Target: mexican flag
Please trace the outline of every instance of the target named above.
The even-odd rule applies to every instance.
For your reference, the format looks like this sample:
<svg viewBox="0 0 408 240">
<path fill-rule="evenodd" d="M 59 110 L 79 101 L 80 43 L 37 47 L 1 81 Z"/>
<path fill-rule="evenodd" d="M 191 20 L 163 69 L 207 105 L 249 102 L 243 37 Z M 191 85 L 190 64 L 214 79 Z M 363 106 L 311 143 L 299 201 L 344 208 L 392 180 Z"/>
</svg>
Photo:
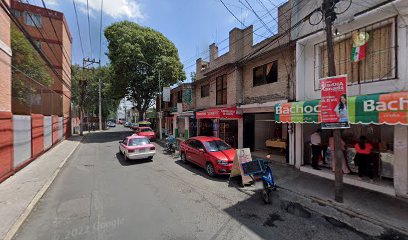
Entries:
<svg viewBox="0 0 408 240">
<path fill-rule="evenodd" d="M 357 62 L 361 60 L 365 59 L 366 55 L 366 51 L 367 45 L 369 43 L 364 43 L 366 44 L 357 47 L 353 47 L 352 49 L 352 53 L 351 60 L 353 62 Z"/>
</svg>

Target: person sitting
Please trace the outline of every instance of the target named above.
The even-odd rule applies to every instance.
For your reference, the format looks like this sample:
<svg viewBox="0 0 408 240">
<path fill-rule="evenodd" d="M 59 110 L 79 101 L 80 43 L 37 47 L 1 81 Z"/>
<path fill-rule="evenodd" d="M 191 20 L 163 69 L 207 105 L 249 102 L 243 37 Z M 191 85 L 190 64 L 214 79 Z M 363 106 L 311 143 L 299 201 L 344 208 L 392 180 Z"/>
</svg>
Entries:
<svg viewBox="0 0 408 240">
<path fill-rule="evenodd" d="M 358 166 L 358 172 L 359 178 L 361 181 L 364 176 L 368 176 L 372 182 L 373 178 L 373 161 L 370 157 L 371 152 L 373 148 L 373 146 L 369 143 L 367 143 L 367 138 L 364 136 L 360 136 L 359 141 L 359 143 L 355 144 L 356 154 L 355 158 L 354 159 L 355 164 Z"/>
</svg>

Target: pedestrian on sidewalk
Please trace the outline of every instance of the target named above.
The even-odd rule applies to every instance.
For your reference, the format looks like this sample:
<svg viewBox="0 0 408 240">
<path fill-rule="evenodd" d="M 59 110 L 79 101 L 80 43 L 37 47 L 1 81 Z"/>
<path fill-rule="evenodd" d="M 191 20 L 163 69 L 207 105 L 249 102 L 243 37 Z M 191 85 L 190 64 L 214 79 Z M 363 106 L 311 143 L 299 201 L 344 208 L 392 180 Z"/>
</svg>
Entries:
<svg viewBox="0 0 408 240">
<path fill-rule="evenodd" d="M 369 143 L 367 143 L 367 138 L 364 136 L 360 136 L 359 141 L 359 143 L 355 144 L 356 154 L 355 158 L 354 159 L 355 164 L 357 164 L 358 168 L 359 180 L 360 178 L 361 181 L 364 176 L 368 176 L 372 182 L 373 180 L 373 161 L 370 155 L 373 148 L 373 146 Z"/>
<path fill-rule="evenodd" d="M 321 157 L 322 148 L 321 143 L 321 138 L 320 134 L 322 131 L 319 127 L 311 136 L 311 140 L 310 138 L 311 143 L 312 153 L 312 165 L 313 169 L 317 170 L 321 170 L 318 165 L 318 162 Z"/>
</svg>

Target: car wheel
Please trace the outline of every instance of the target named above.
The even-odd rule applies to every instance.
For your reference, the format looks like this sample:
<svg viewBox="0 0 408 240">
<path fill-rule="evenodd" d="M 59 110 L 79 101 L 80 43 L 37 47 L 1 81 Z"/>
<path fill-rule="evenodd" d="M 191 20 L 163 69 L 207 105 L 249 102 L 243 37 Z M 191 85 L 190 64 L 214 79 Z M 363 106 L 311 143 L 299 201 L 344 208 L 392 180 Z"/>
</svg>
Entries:
<svg viewBox="0 0 408 240">
<path fill-rule="evenodd" d="M 127 162 L 128 162 L 129 159 L 128 158 L 125 152 L 124 154 L 124 161 Z"/>
<path fill-rule="evenodd" d="M 148 157 L 149 162 L 150 161 L 153 161 L 153 157 Z"/>
<path fill-rule="evenodd" d="M 181 159 L 182 163 L 187 164 L 187 161 L 185 153 L 182 153 L 181 155 Z"/>
<path fill-rule="evenodd" d="M 213 177 L 215 176 L 215 169 L 213 165 L 211 164 L 213 163 L 207 163 L 206 165 L 206 169 L 208 176 Z"/>
</svg>

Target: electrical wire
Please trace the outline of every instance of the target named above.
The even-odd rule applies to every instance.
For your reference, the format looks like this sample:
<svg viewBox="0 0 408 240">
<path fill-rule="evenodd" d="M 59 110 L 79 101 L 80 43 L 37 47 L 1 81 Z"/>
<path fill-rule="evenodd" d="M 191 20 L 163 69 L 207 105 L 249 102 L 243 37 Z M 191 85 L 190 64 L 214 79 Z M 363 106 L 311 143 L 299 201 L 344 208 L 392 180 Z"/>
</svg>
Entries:
<svg viewBox="0 0 408 240">
<path fill-rule="evenodd" d="M 87 11 L 88 27 L 89 40 L 90 44 L 90 56 L 92 59 L 92 41 L 91 34 L 90 21 L 89 6 L 89 0 L 87 0 Z"/>
<path fill-rule="evenodd" d="M 75 0 L 72 0 L 74 8 L 74 9 L 76 20 L 78 31 L 80 42 L 81 49 L 83 58 L 85 58 L 85 56 L 84 51 L 82 38 L 80 28 L 78 17 L 76 6 Z"/>
<path fill-rule="evenodd" d="M 102 47 L 102 28 L 103 12 L 103 0 L 101 0 L 101 7 L 100 22 L 100 27 L 99 42 L 99 62 L 101 63 Z"/>
<path fill-rule="evenodd" d="M 0 0 L 2 4 L 1 3 L 1 8 L 5 11 L 6 15 L 12 20 L 21 31 L 41 57 L 53 73 L 57 76 L 58 76 L 61 83 L 65 85 L 70 91 L 71 87 L 68 83 L 65 82 L 65 81 L 52 64 L 49 60 L 39 48 L 35 43 L 33 39 L 26 29 L 25 28 L 18 20 L 16 16 L 12 12 L 9 6 L 5 0 Z"/>
<path fill-rule="evenodd" d="M 51 51 L 57 63 L 58 61 L 59 63 L 59 58 L 57 57 L 55 52 L 51 50 L 53 49 L 50 45 L 46 39 L 46 38 L 43 33 L 39 28 L 39 27 L 35 21 L 34 20 L 31 12 L 29 11 L 28 6 L 31 5 L 28 0 L 26 0 L 26 2 L 29 5 L 26 5 L 23 3 L 22 3 L 27 13 L 27 14 L 30 18 L 34 25 L 34 26 L 40 34 L 42 38 L 43 42 L 45 42 L 48 47 Z M 61 65 L 62 74 L 66 73 L 64 74 L 70 79 L 71 76 L 67 73 L 64 70 L 63 61 Z M 69 69 L 71 67 L 69 64 Z M 42 49 L 39 50 L 42 51 Z M 69 62 L 67 63 L 68 65 L 69 63 Z M 62 55 L 64 55 L 63 53 Z M 55 51 L 55 48 L 54 49 Z"/>
</svg>

